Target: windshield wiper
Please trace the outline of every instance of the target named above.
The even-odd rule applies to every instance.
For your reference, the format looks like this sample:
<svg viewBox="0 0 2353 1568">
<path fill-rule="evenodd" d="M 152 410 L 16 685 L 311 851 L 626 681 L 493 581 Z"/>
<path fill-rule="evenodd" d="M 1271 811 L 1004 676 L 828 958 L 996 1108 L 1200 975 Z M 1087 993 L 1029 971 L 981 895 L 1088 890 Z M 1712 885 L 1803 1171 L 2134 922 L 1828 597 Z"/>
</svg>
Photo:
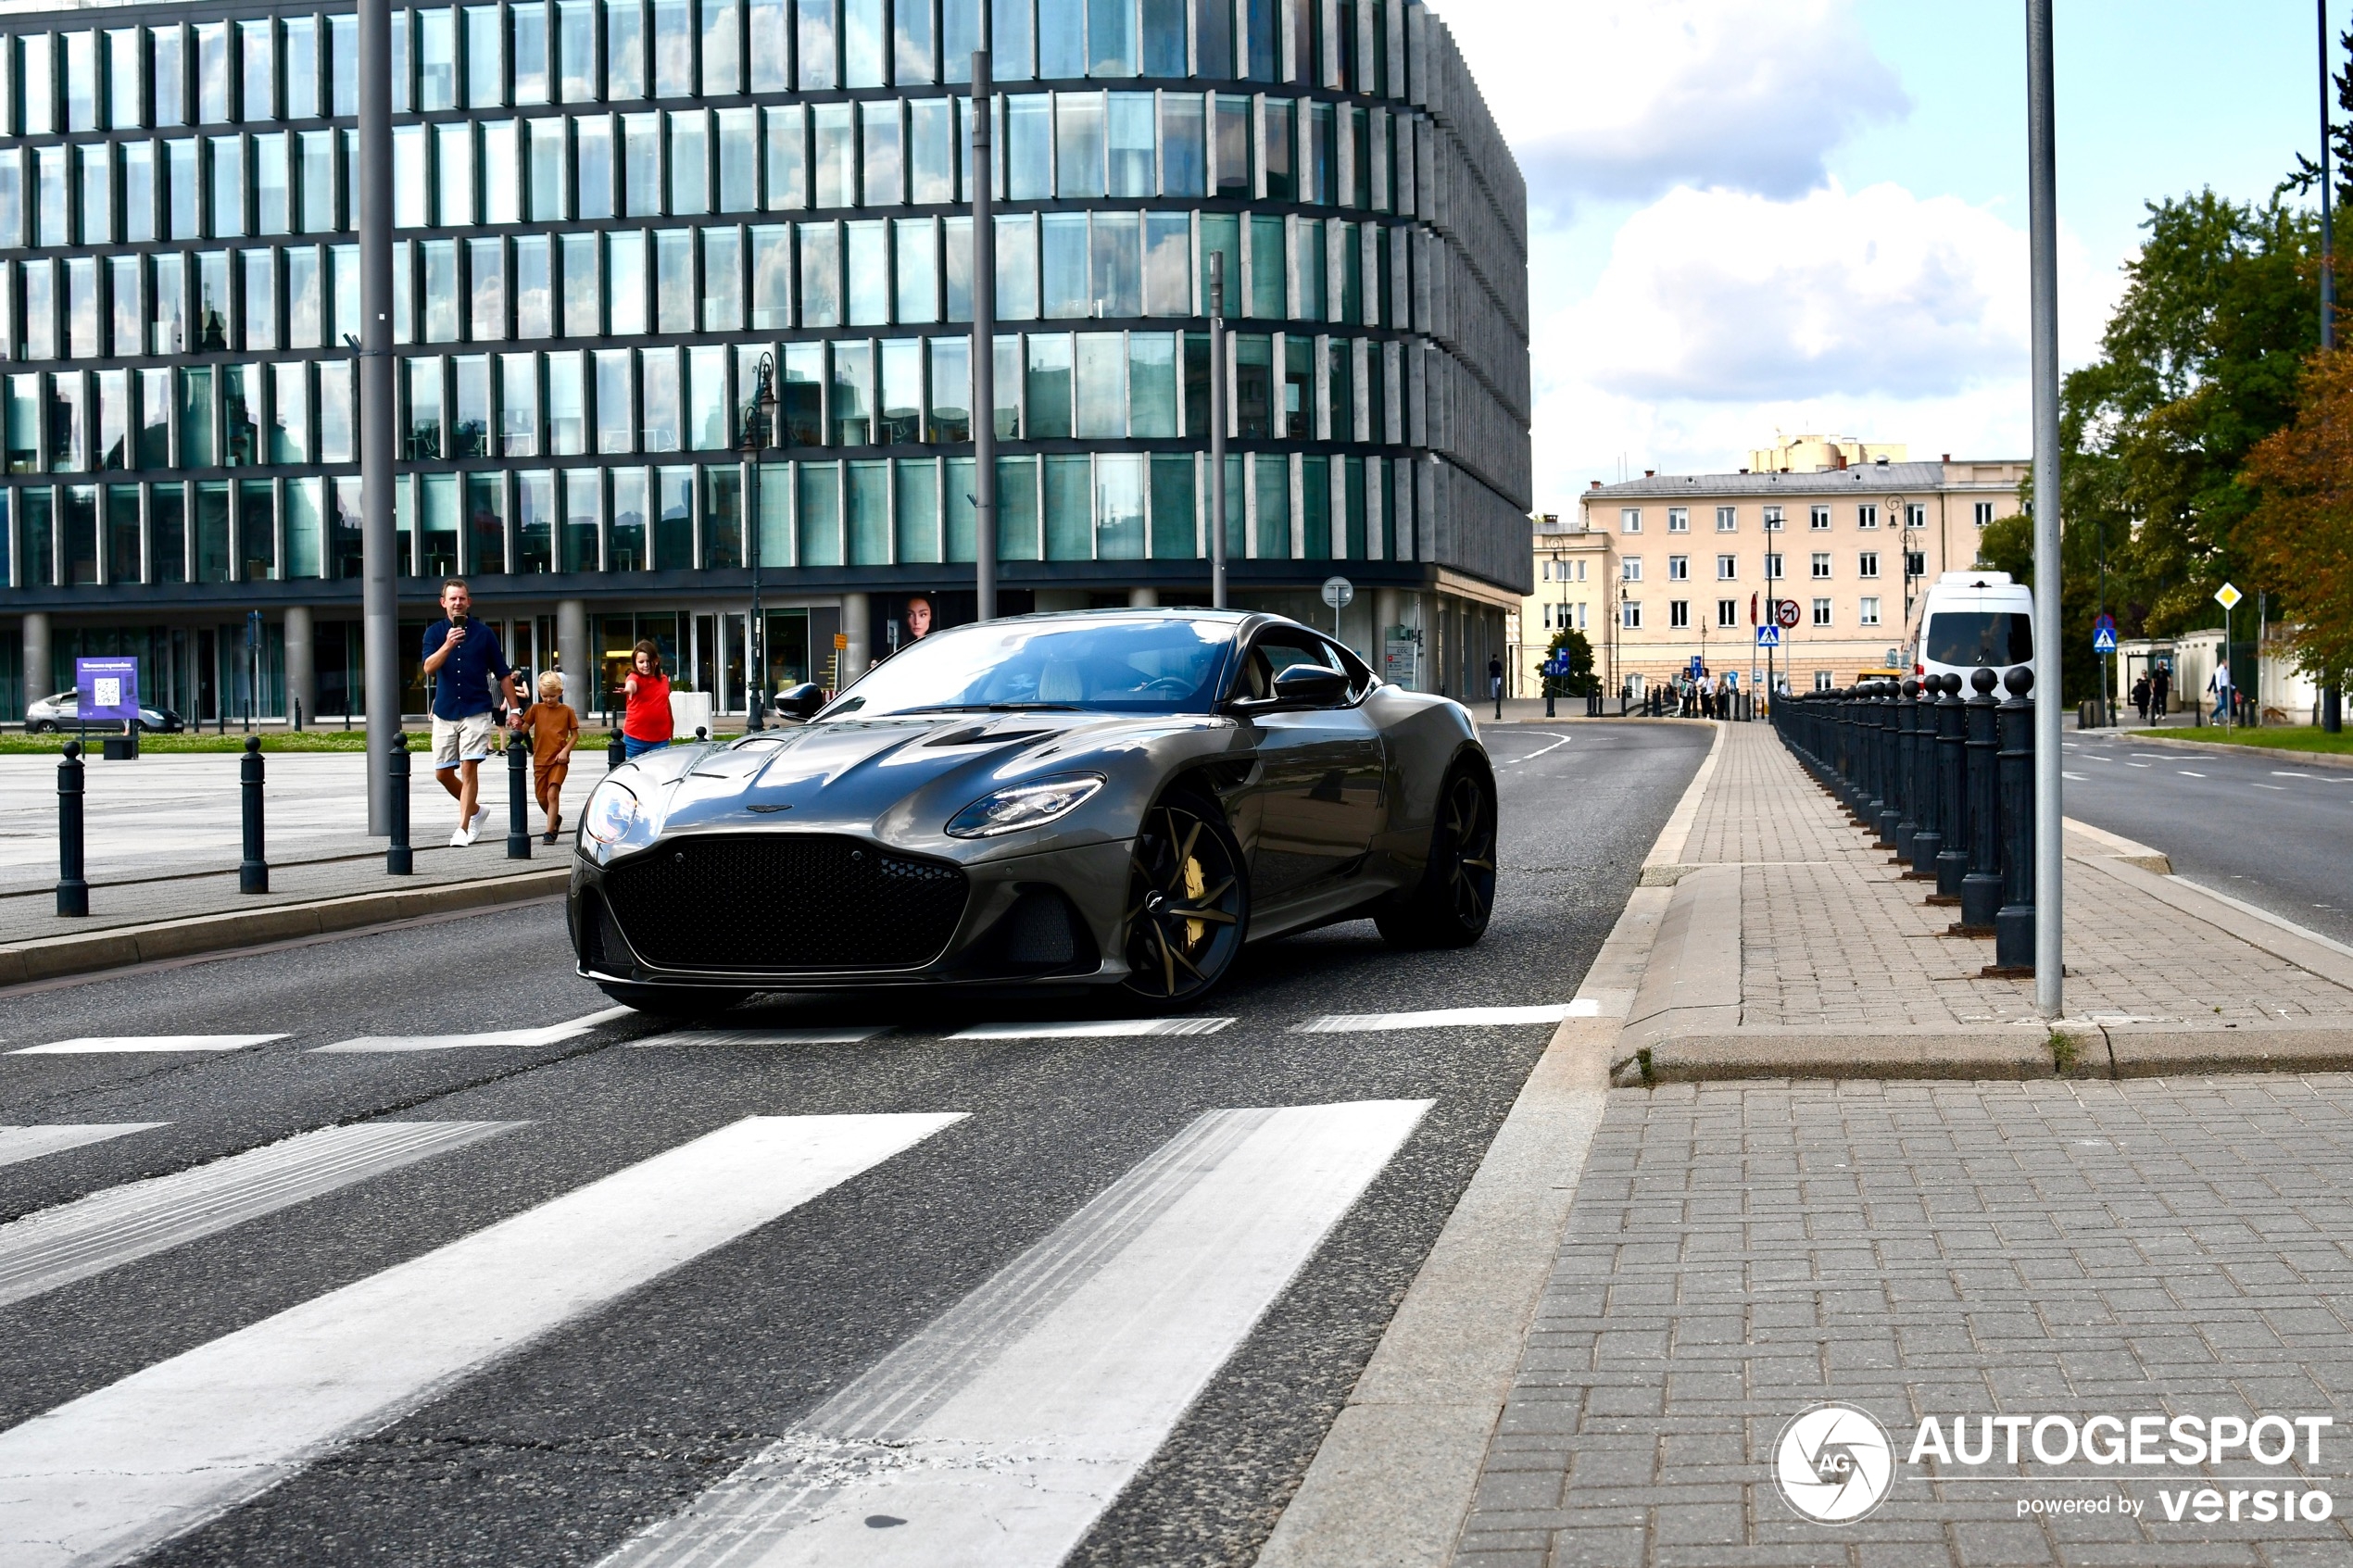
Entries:
<svg viewBox="0 0 2353 1568">
<path fill-rule="evenodd" d="M 976 703 L 929 705 L 895 710 L 900 713 L 986 711 L 998 712 L 1049 711 L 1080 711 L 1078 705 L 1059 703 Z"/>
</svg>

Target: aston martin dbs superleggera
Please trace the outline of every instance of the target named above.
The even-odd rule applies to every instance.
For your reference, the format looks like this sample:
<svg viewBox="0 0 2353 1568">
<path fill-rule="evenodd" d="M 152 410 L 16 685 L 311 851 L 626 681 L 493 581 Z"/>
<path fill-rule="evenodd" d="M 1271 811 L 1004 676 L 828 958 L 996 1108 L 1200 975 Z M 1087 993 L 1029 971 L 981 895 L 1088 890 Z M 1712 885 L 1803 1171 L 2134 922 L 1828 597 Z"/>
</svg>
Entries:
<svg viewBox="0 0 2353 1568">
<path fill-rule="evenodd" d="M 753 992 L 909 985 L 1121 987 L 1137 1003 L 1186 1006 L 1216 987 L 1245 942 L 1364 917 L 1397 946 L 1468 945 L 1485 931 L 1495 889 L 1496 793 L 1491 763 L 1460 704 L 1386 684 L 1350 649 L 1305 625 L 1266 614 L 1148 609 L 1021 617 L 940 632 L 912 644 L 830 700 L 804 686 L 779 697 L 802 721 L 724 741 L 652 751 L 608 774 L 582 814 L 568 904 L 579 970 L 623 1004 L 686 1016 L 726 1009 Z"/>
</svg>

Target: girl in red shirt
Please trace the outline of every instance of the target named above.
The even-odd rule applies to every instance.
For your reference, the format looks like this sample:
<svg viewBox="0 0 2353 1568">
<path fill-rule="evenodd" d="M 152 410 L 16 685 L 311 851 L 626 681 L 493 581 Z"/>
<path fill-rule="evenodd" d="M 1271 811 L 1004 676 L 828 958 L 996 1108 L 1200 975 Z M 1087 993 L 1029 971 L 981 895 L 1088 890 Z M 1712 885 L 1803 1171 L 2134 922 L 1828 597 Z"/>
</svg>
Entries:
<svg viewBox="0 0 2353 1568">
<path fill-rule="evenodd" d="M 633 671 L 624 681 L 626 702 L 623 728 L 624 756 L 632 759 L 648 751 L 668 746 L 673 734 L 669 681 L 664 673 L 658 646 L 650 640 L 640 640 L 633 649 Z"/>
</svg>

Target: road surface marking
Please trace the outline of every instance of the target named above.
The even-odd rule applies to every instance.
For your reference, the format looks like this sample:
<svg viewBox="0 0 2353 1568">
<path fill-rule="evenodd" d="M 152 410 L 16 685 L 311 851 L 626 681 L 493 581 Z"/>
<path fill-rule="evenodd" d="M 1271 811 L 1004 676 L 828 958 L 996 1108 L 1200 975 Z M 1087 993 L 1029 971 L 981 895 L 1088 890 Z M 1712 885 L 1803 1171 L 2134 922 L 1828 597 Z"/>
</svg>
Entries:
<svg viewBox="0 0 2353 1568">
<path fill-rule="evenodd" d="M 2154 760 L 2171 760 L 2171 759 L 2165 754 L 2133 753 L 2130 756 Z"/>
<path fill-rule="evenodd" d="M 139 1123 L 18 1126 L 0 1126 L 0 1167 L 139 1132 L 165 1126 L 168 1123 Z"/>
<path fill-rule="evenodd" d="M 2208 775 L 2202 772 L 2186 770 L 2176 770 L 2181 775 L 2205 779 Z"/>
<path fill-rule="evenodd" d="M 1561 746 L 1567 745 L 1571 737 L 1565 736 L 1526 756 L 1508 759 L 1504 765 L 1515 765 L 1538 759 Z"/>
<path fill-rule="evenodd" d="M 1463 1026 L 1488 1026 L 1558 1022 L 1567 1017 L 1598 1017 L 1598 1003 L 1587 997 L 1572 1002 L 1517 1007 L 1473 1007 L 1384 1013 L 1322 1015 L 1293 1024 L 1290 1033 L 1348 1033 Z"/>
<path fill-rule="evenodd" d="M 957 1040 L 1000 1040 L 1042 1038 L 1078 1038 L 1206 1035 L 1216 1033 L 1238 1021 L 1230 1017 L 1189 1017 L 1155 1019 L 1120 1019 L 1034 1022 L 1013 1022 L 974 1025 L 947 1037 Z"/>
<path fill-rule="evenodd" d="M 825 1028 L 772 1029 L 706 1029 L 684 1030 L 628 1042 L 632 1047 L 753 1047 L 858 1043 L 889 1032 L 891 1025 Z"/>
<path fill-rule="evenodd" d="M 360 1036 L 313 1048 L 310 1054 L 410 1052 L 491 1047 L 535 1047 L 559 1043 L 578 1036 L 601 1024 L 635 1015 L 635 1009 L 617 1006 L 566 1022 L 531 1028 L 417 1036 Z"/>
<path fill-rule="evenodd" d="M 2086 776 L 2062 771 L 2062 775 L 2064 779 L 2079 782 L 2088 782 L 2088 777 Z"/>
<path fill-rule="evenodd" d="M 112 1187 L 0 1226 L 0 1306 L 21 1300 L 427 1158 L 522 1126 L 522 1123 L 444 1122 L 440 1123 L 369 1123 L 325 1128 L 170 1174 Z"/>
<path fill-rule="evenodd" d="M 962 1113 L 749 1117 L 424 1254 L 182 1353 L 0 1433 L 0 1560 L 19 1568 L 122 1562 L 260 1494 L 340 1444 L 385 1425 L 470 1374 L 799 1206 L 962 1119 Z"/>
<path fill-rule="evenodd" d="M 2123 764 L 2129 767 L 2145 769 L 2151 765 L 2145 762 L 2132 761 L 2128 761 Z"/>
<path fill-rule="evenodd" d="M 84 1036 L 17 1049 L 6 1054 L 94 1054 L 136 1052 L 233 1051 L 287 1037 L 283 1033 L 240 1035 L 183 1035 Z"/>
<path fill-rule="evenodd" d="M 2309 780 L 2318 776 L 2306 772 L 2290 771 L 2272 770 L 2270 775 L 2273 777 L 2286 777 Z"/>
<path fill-rule="evenodd" d="M 833 1564 L 1053 1568 L 1163 1443 L 1175 1424 L 1403 1144 L 1432 1101 L 1403 1100 L 1208 1112 L 730 1477 L 606 1560 L 607 1568 L 695 1564 Z"/>
<path fill-rule="evenodd" d="M 2250 787 L 2271 790 L 2277 792 L 2286 792 L 2285 786 L 2282 786 L 2265 784 L 2259 782 L 2252 782 Z"/>
</svg>

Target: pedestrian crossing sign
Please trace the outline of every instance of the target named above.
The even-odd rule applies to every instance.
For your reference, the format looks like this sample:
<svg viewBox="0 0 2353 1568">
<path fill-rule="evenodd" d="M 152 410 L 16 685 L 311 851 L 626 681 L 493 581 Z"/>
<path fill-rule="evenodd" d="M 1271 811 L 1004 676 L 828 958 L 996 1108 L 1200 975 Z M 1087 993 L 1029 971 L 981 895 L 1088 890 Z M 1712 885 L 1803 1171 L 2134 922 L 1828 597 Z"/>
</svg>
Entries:
<svg viewBox="0 0 2353 1568">
<path fill-rule="evenodd" d="M 1756 627 L 1756 645 L 1760 647 L 1779 647 L 1780 641 L 1780 629 L 1778 625 L 1766 624 Z"/>
<path fill-rule="evenodd" d="M 2093 641 L 2094 651 L 2097 654 L 2113 654 L 2117 647 L 2117 638 L 2112 628 L 2104 626 L 2095 630 Z"/>
</svg>

